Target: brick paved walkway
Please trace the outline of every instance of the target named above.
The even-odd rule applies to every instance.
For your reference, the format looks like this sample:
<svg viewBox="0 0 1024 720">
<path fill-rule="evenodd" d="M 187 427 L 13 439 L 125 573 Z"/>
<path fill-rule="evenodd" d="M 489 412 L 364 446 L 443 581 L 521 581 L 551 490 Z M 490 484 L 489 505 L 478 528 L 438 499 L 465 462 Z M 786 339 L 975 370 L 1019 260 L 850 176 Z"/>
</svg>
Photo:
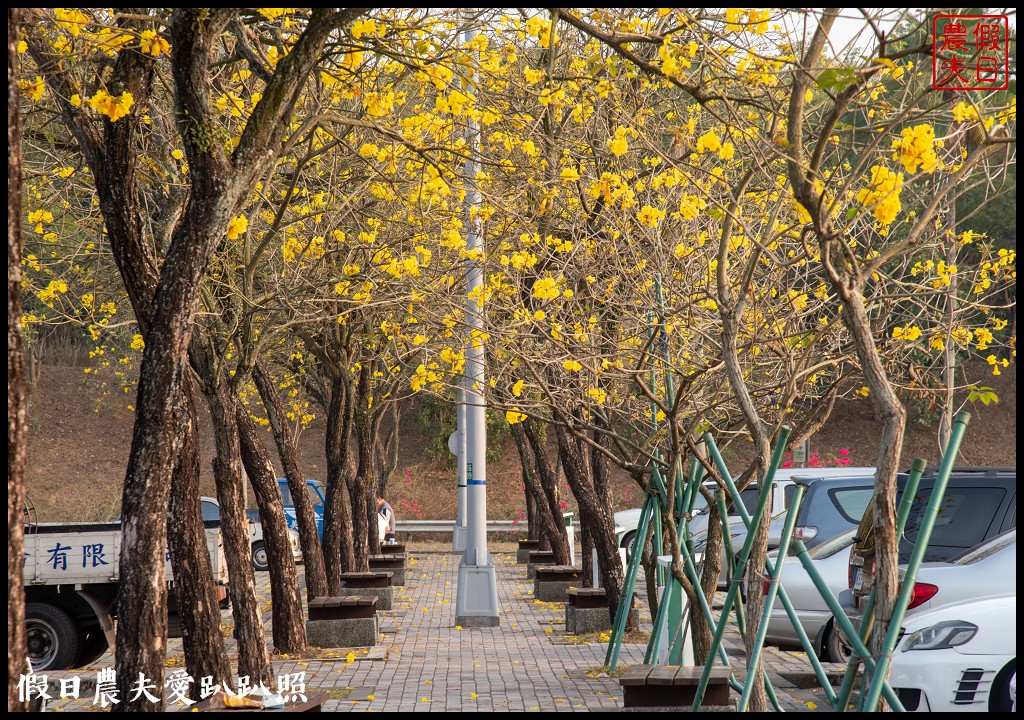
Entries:
<svg viewBox="0 0 1024 720">
<path fill-rule="evenodd" d="M 380 643 L 373 650 L 333 650 L 329 659 L 274 658 L 275 674 L 307 672 L 307 690 L 321 690 L 332 694 L 324 709 L 330 711 L 485 711 L 620 710 L 621 694 L 617 681 L 598 672 L 604 661 L 606 643 L 570 644 L 564 631 L 564 604 L 536 602 L 532 596 L 533 582 L 527 579 L 525 565 L 516 564 L 514 554 L 495 554 L 501 625 L 495 628 L 458 629 L 455 625 L 455 589 L 459 556 L 437 553 L 417 553 L 410 556 L 406 588 L 396 588 L 394 610 L 379 612 Z M 784 707 L 789 710 L 827 709 L 822 690 L 800 690 L 774 671 L 809 671 L 809 667 L 800 655 L 766 649 L 766 661 Z M 645 645 L 624 644 L 619 665 L 642 663 Z M 79 701 L 51 702 L 50 708 L 66 710 L 90 709 L 92 692 Z M 95 678 L 96 669 L 113 665 L 109 653 L 90 669 L 76 672 L 84 681 Z M 728 653 L 742 662 L 742 643 L 735 633 L 727 638 Z M 269 597 L 269 575 L 258 573 L 257 584 L 262 596 Z M 180 653 L 180 640 L 170 641 L 170 653 Z M 644 606 L 642 621 L 648 630 L 652 621 Z M 270 614 L 268 609 L 264 617 L 269 641 Z M 180 668 L 184 660 L 179 656 L 172 662 Z M 52 673 L 51 677 L 69 676 L 73 673 Z M 230 624 L 230 612 L 224 612 L 224 622 Z"/>
</svg>

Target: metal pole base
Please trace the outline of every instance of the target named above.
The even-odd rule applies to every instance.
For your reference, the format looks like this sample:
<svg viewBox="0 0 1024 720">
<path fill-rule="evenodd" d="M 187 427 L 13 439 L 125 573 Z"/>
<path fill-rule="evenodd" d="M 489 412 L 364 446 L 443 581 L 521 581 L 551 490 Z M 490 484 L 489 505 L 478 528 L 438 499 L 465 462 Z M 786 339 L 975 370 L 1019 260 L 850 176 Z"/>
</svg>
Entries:
<svg viewBox="0 0 1024 720">
<path fill-rule="evenodd" d="M 452 543 L 452 553 L 464 553 L 467 544 L 468 528 L 465 526 L 456 525 L 453 530 Z"/>
<path fill-rule="evenodd" d="M 464 562 L 459 566 L 457 585 L 455 623 L 463 627 L 494 627 L 499 625 L 495 567 L 489 562 L 485 565 L 469 565 Z"/>
</svg>

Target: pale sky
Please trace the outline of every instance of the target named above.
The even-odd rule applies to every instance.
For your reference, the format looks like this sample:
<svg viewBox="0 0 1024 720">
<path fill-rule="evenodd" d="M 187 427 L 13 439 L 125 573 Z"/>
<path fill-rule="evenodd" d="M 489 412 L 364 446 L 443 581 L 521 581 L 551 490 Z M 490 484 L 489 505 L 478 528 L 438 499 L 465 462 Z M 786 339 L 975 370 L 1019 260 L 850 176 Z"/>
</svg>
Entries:
<svg viewBox="0 0 1024 720">
<path fill-rule="evenodd" d="M 861 13 L 854 8 L 843 8 L 830 33 L 831 54 L 841 57 L 850 46 L 864 49 L 873 49 L 877 43 L 874 32 L 870 29 Z M 893 7 L 882 9 L 868 9 L 873 18 L 878 18 L 877 24 L 881 32 L 889 33 L 899 21 L 907 17 L 922 17 L 928 10 L 921 8 L 898 9 Z M 788 16 L 786 23 L 793 32 L 802 34 L 806 32 L 808 39 L 814 31 L 815 23 L 808 21 L 804 31 L 804 14 L 794 13 Z M 1010 28 L 1015 29 L 1016 20 L 1015 9 L 994 8 L 989 11 L 994 14 L 1008 14 Z"/>
</svg>

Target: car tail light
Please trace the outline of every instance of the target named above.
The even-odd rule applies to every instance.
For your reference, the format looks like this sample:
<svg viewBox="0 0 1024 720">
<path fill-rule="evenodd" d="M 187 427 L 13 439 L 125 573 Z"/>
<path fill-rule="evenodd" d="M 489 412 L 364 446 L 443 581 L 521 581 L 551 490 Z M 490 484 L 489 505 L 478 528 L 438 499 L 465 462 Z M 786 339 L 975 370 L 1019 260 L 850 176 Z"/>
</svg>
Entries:
<svg viewBox="0 0 1024 720">
<path fill-rule="evenodd" d="M 762 577 L 763 581 L 763 595 L 766 596 L 768 595 L 771 582 L 771 577 L 763 573 Z"/>
<path fill-rule="evenodd" d="M 937 586 L 926 583 L 914 583 L 913 590 L 907 608 L 909 610 L 918 607 L 926 602 L 936 595 L 939 589 Z"/>
</svg>

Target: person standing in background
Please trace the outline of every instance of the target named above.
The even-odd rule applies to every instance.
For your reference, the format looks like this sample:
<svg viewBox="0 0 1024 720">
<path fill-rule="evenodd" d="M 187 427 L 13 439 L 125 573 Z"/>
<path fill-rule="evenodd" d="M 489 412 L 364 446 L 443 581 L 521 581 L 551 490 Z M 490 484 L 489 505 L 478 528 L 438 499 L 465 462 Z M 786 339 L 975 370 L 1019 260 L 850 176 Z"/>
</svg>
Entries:
<svg viewBox="0 0 1024 720">
<path fill-rule="evenodd" d="M 377 502 L 378 524 L 380 531 L 380 540 L 382 543 L 388 533 L 394 534 L 395 528 L 395 514 L 391 505 L 381 497 L 378 497 Z"/>
</svg>

